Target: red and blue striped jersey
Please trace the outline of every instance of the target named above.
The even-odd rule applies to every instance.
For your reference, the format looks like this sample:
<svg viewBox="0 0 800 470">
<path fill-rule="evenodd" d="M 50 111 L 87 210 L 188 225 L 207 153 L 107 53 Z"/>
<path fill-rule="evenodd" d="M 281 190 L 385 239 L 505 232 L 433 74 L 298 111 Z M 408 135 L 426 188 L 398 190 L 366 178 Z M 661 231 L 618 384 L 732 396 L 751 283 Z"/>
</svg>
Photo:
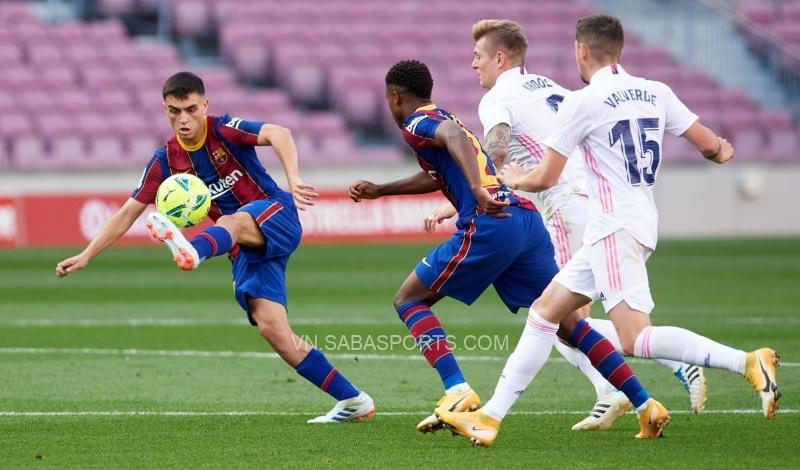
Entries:
<svg viewBox="0 0 800 470">
<path fill-rule="evenodd" d="M 528 209 L 535 210 L 534 206 L 530 201 L 515 194 L 497 180 L 495 166 L 475 136 L 453 115 L 433 104 L 420 107 L 406 118 L 402 133 L 405 141 L 413 150 L 422 169 L 428 173 L 437 183 L 440 189 L 458 211 L 457 227 L 461 227 L 474 217 L 482 213 L 465 177 L 457 163 L 446 148 L 436 145 L 434 136 L 437 128 L 444 120 L 450 120 L 459 124 L 472 145 L 478 164 L 482 186 L 497 199 L 502 201 L 507 200 L 513 205 Z"/>
<path fill-rule="evenodd" d="M 222 215 L 232 214 L 244 205 L 259 199 L 276 198 L 291 201 L 291 197 L 277 185 L 267 172 L 257 157 L 254 146 L 263 123 L 225 116 L 208 116 L 203 137 L 195 147 L 188 147 L 174 135 L 161 149 L 157 150 L 146 166 L 141 180 L 130 196 L 138 201 L 147 204 L 154 203 L 158 187 L 164 179 L 175 173 L 191 173 L 202 179 L 209 188 L 212 195 L 212 206 L 208 216 L 214 221 Z"/>
</svg>

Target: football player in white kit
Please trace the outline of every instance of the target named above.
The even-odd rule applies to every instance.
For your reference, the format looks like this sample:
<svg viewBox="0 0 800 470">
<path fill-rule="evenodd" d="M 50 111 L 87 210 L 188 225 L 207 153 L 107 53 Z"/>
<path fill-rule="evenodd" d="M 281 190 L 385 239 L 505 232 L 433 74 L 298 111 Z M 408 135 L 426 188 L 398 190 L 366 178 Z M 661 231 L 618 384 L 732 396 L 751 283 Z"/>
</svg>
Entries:
<svg viewBox="0 0 800 470">
<path fill-rule="evenodd" d="M 560 106 L 554 132 L 543 142 L 547 149 L 541 163 L 530 173 L 515 165 L 505 167 L 506 183 L 513 188 L 537 192 L 556 186 L 574 148 L 579 147 L 588 174 L 590 213 L 582 246 L 558 274 L 531 308 L 529 317 L 550 328 L 546 333 L 524 334 L 508 361 L 492 398 L 478 412 L 462 413 L 437 412 L 441 420 L 455 432 L 483 445 L 492 445 L 502 419 L 548 358 L 559 321 L 573 311 L 596 299 L 600 299 L 619 336 L 623 351 L 636 357 L 670 359 L 708 367 L 725 369 L 743 375 L 760 396 L 763 413 L 768 420 L 774 418 L 780 396 L 776 383 L 778 356 L 770 347 L 747 353 L 731 348 L 682 328 L 651 326 L 649 313 L 654 308 L 645 263 L 657 244 L 657 213 L 653 195 L 661 154 L 663 131 L 688 139 L 706 159 L 722 164 L 731 159 L 735 153 L 730 143 L 699 123 L 697 118 L 665 84 L 629 75 L 619 64 L 624 40 L 622 27 L 618 19 L 605 15 L 592 15 L 577 23 L 575 50 L 579 74 L 588 86 L 567 96 Z M 653 400 L 637 409 L 641 424 L 651 424 L 654 433 L 636 437 L 657 437 L 669 419 L 667 410 Z"/>
<path fill-rule="evenodd" d="M 535 168 L 544 156 L 545 150 L 542 142 L 554 130 L 556 113 L 560 104 L 569 91 L 547 77 L 527 72 L 523 64 L 528 44 L 521 27 L 513 21 L 488 19 L 480 21 L 473 26 L 472 33 L 476 42 L 472 67 L 478 72 L 480 85 L 488 90 L 480 102 L 479 116 L 484 129 L 485 147 L 498 169 L 510 161 L 528 170 Z M 554 247 L 558 266 L 562 268 L 582 244 L 582 240 L 588 217 L 589 202 L 585 171 L 578 150 L 574 150 L 576 156 L 568 159 L 557 185 L 544 191 L 526 194 L 536 205 L 543 216 Z M 597 401 L 589 415 L 573 426 L 572 430 L 593 430 L 608 429 L 618 417 L 630 410 L 631 406 L 624 393 L 617 390 L 593 367 L 587 356 L 575 348 L 557 339 L 555 347 L 568 362 L 580 370 L 590 381 L 595 389 Z M 674 361 L 656 359 L 671 370 L 689 393 L 691 409 L 698 414 L 703 409 L 706 397 L 705 378 L 701 367 Z M 611 321 L 606 319 L 590 319 L 591 326 L 612 342 L 618 351 L 622 350 L 618 336 Z M 426 220 L 426 227 L 430 230 L 444 219 L 455 215 L 455 209 L 449 204 L 433 211 Z M 590 305 L 579 308 L 582 317 L 588 317 Z"/>
</svg>

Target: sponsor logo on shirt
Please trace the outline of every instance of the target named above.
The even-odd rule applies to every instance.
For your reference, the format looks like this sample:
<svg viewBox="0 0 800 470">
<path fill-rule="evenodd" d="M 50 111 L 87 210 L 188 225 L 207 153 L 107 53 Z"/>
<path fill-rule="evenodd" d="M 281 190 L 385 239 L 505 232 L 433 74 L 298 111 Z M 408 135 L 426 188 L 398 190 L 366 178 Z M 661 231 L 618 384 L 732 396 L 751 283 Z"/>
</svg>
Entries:
<svg viewBox="0 0 800 470">
<path fill-rule="evenodd" d="M 224 194 L 230 191 L 233 187 L 244 174 L 239 170 L 235 170 L 227 176 L 221 177 L 217 182 L 207 185 L 212 195 L 211 200 L 215 199 Z"/>
</svg>

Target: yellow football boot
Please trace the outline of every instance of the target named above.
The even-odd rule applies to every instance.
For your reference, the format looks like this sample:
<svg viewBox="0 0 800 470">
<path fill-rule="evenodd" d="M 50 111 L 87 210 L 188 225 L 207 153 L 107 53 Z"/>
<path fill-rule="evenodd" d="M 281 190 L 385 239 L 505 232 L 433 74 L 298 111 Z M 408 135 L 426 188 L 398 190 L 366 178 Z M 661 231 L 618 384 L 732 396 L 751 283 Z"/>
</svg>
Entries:
<svg viewBox="0 0 800 470">
<path fill-rule="evenodd" d="M 446 394 L 437 402 L 436 410 L 442 409 L 444 411 L 457 412 L 477 410 L 480 406 L 480 397 L 471 389 L 460 393 Z M 417 424 L 417 430 L 424 433 L 436 431 L 443 428 L 435 413 L 427 417 Z"/>
<path fill-rule="evenodd" d="M 778 407 L 778 402 L 781 395 L 777 387 L 776 376 L 777 368 L 779 364 L 779 357 L 775 351 L 769 348 L 762 348 L 746 354 L 746 362 L 745 377 L 754 389 L 759 395 L 762 401 L 762 410 L 766 419 L 773 419 Z"/>
<path fill-rule="evenodd" d="M 449 412 L 442 409 L 437 409 L 436 414 L 446 428 L 450 429 L 454 433 L 462 436 L 468 439 L 476 446 L 488 447 L 493 444 L 497 436 L 500 425 L 500 421 L 486 415 L 480 410 L 472 412 Z"/>
<path fill-rule="evenodd" d="M 634 437 L 639 438 L 653 438 L 660 437 L 665 426 L 669 423 L 670 419 L 669 412 L 661 403 L 654 399 L 650 398 L 644 411 L 638 415 L 640 426 L 640 432 Z"/>
</svg>

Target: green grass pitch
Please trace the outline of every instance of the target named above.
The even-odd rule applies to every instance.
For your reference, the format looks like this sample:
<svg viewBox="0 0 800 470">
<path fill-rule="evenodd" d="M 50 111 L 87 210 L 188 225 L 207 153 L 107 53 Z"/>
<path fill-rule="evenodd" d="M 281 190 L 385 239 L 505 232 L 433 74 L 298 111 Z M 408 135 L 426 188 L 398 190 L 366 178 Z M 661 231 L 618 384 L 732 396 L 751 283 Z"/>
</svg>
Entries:
<svg viewBox="0 0 800 470">
<path fill-rule="evenodd" d="M 595 402 L 589 382 L 554 353 L 504 424 L 494 448 L 476 448 L 447 432 L 421 436 L 413 425 L 432 410 L 442 391 L 436 373 L 405 345 L 384 348 L 389 341 L 407 334 L 390 305 L 393 292 L 429 247 L 422 245 L 302 246 L 288 267 L 290 316 L 298 333 L 314 339 L 343 373 L 374 397 L 379 411 L 370 422 L 323 426 L 305 425 L 305 419 L 326 412 L 334 403 L 274 356 L 233 301 L 227 259 L 215 259 L 191 274 L 177 271 L 163 248 L 113 248 L 95 259 L 87 270 L 56 280 L 54 264 L 74 250 L 0 251 L 0 468 L 189 468 L 326 467 L 483 468 L 800 468 L 800 344 L 796 331 L 800 323 L 800 239 L 766 239 L 760 240 L 664 241 L 648 264 L 656 306 L 655 323 L 681 325 L 744 350 L 770 345 L 782 355 L 778 381 L 784 394 L 779 415 L 770 423 L 761 416 L 757 397 L 742 378 L 724 371 L 708 370 L 709 394 L 706 414 L 691 415 L 685 391 L 666 369 L 651 362 L 635 360 L 631 364 L 648 389 L 675 413 L 663 439 L 640 441 L 633 438 L 638 428 L 634 415 L 624 416 L 609 432 L 575 433 L 569 430 Z M 470 308 L 446 299 L 434 308 L 453 340 L 468 380 L 486 401 L 490 396 L 499 373 L 524 324 L 524 314 L 510 315 L 491 291 Z"/>
</svg>

